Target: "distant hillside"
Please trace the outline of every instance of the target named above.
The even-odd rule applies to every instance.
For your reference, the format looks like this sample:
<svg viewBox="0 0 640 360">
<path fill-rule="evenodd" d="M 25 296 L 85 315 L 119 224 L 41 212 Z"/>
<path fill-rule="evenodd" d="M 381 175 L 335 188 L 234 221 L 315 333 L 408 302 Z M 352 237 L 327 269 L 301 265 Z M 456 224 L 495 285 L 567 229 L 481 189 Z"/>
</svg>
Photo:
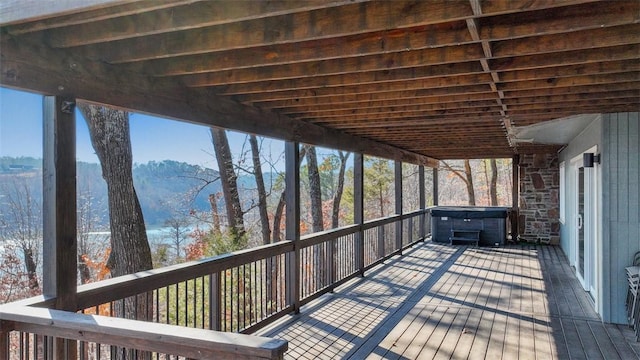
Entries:
<svg viewBox="0 0 640 360">
<path fill-rule="evenodd" d="M 147 225 L 160 225 L 177 211 L 183 215 L 191 209 L 199 211 L 206 211 L 210 209 L 208 198 L 209 194 L 221 192 L 220 182 L 206 183 L 218 178 L 218 171 L 176 161 L 165 160 L 165 161 L 134 165 L 133 174 L 136 189 Z M 103 181 L 100 165 L 95 163 L 77 162 L 77 180 L 79 203 L 90 203 L 92 212 L 104 227 L 108 224 L 107 211 L 108 207 L 106 182 Z M 15 190 L 14 182 L 27 182 L 33 194 L 42 194 L 42 159 L 22 157 L 18 158 L 6 157 L 0 157 L 0 188 L 2 192 Z M 254 186 L 248 179 L 242 179 L 242 183 L 248 186 Z"/>
</svg>

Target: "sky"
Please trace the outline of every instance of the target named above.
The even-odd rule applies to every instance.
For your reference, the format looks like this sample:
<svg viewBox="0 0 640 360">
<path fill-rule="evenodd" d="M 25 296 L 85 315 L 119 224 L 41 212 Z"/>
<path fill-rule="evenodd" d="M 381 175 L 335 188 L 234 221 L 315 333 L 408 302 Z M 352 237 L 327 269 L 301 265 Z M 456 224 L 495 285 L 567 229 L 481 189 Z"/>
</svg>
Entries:
<svg viewBox="0 0 640 360">
<path fill-rule="evenodd" d="M 144 163 L 151 161 L 173 160 L 218 169 L 208 128 L 184 122 L 159 118 L 141 114 L 130 114 L 130 128 L 134 163 Z M 0 156 L 28 156 L 38 158 L 42 158 L 42 103 L 43 99 L 41 95 L 8 89 L 0 87 Z M 81 114 L 76 112 L 77 161 L 98 163 L 98 161 L 91 144 L 88 129 Z M 228 137 L 233 155 L 241 153 L 247 136 L 243 133 L 228 132 Z M 282 141 L 267 139 L 262 146 L 270 147 L 273 157 L 279 157 L 283 150 L 284 146 Z M 282 158 L 275 166 L 280 170 L 285 166 Z"/>
</svg>

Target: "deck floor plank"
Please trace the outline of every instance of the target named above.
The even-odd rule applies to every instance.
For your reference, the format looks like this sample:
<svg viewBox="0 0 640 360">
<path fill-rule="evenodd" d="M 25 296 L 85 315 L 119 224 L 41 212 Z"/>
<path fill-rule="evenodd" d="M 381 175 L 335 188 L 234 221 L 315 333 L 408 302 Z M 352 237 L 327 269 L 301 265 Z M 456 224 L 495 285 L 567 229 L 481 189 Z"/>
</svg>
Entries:
<svg viewBox="0 0 640 360">
<path fill-rule="evenodd" d="M 450 246 L 426 242 L 404 251 L 404 255 L 392 257 L 366 273 L 364 278 L 355 279 L 302 307 L 300 314 L 285 317 L 261 331 L 257 334 L 289 340 L 289 350 L 285 355 L 286 359 L 473 359 L 639 359 L 640 347 L 628 327 L 601 323 L 561 250 L 555 246 L 516 245 L 497 248 Z"/>
<path fill-rule="evenodd" d="M 417 358 L 426 342 L 430 339 L 438 325 L 440 324 L 445 314 L 445 309 L 441 307 L 425 307 L 425 309 L 429 309 L 431 316 L 425 321 L 423 323 L 419 330 L 414 335 L 414 340 L 404 350 L 399 358 L 408 359 L 413 359 Z"/>
</svg>

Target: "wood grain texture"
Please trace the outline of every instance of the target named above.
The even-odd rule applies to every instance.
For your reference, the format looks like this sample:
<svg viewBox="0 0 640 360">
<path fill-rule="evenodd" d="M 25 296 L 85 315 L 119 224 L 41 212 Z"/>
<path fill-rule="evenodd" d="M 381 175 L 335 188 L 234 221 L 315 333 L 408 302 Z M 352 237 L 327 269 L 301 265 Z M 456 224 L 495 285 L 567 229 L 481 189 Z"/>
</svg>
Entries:
<svg viewBox="0 0 640 360">
<path fill-rule="evenodd" d="M 276 359 L 281 358 L 288 346 L 286 341 L 255 336 L 189 328 L 157 323 L 152 326 L 141 321 L 92 315 L 87 315 L 41 308 L 7 306 L 0 309 L 0 319 L 13 322 L 15 330 L 68 339 L 100 343 L 183 356 L 196 359 L 218 358 L 223 359 L 248 359 L 253 358 Z"/>
<path fill-rule="evenodd" d="M 552 246 L 521 245 L 496 248 L 450 247 L 427 242 L 405 251 L 404 255 L 389 260 L 389 264 L 374 268 L 361 280 L 351 282 L 302 309 L 300 317 L 281 322 L 259 333 L 288 340 L 290 349 L 284 358 L 307 359 L 317 358 L 374 359 L 448 359 L 452 358 L 481 359 L 566 359 L 570 356 L 578 358 L 631 359 L 639 357 L 631 343 L 636 340 L 624 338 L 633 335 L 629 328 L 603 325 L 587 299 L 561 250 Z"/>
</svg>

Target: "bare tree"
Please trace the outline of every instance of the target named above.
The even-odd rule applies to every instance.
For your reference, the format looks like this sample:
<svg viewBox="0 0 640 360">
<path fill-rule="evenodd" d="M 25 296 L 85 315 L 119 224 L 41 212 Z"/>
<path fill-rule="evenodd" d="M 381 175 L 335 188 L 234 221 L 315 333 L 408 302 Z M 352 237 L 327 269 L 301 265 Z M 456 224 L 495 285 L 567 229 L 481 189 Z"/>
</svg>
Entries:
<svg viewBox="0 0 640 360">
<path fill-rule="evenodd" d="M 324 226 L 322 206 L 322 194 L 319 170 L 318 166 L 316 149 L 314 146 L 306 145 L 306 152 L 308 173 L 309 189 L 311 204 L 312 226 L 313 232 L 319 232 L 324 230 Z"/>
<path fill-rule="evenodd" d="M 489 190 L 490 194 L 491 206 L 498 206 L 498 194 L 497 190 L 498 174 L 497 162 L 496 159 L 490 159 L 489 162 L 490 164 L 491 174 Z"/>
<path fill-rule="evenodd" d="M 3 184 L 2 189 L 3 216 L 0 216 L 0 226 L 4 240 L 11 241 L 20 250 L 29 282 L 29 288 L 33 290 L 39 289 L 39 283 L 37 271 L 40 252 L 39 244 L 42 240 L 43 233 L 42 224 L 42 206 L 34 192 L 38 185 L 30 183 L 41 178 L 34 175 L 23 175 Z"/>
<path fill-rule="evenodd" d="M 210 131 L 212 136 L 212 140 L 219 169 L 226 209 L 229 229 L 235 248 L 240 248 L 244 247 L 245 237 L 245 232 L 243 216 L 244 215 L 241 207 L 238 190 L 237 178 L 229 145 L 225 130 L 217 128 L 211 128 Z"/>
<path fill-rule="evenodd" d="M 256 182 L 258 194 L 258 206 L 260 218 L 262 239 L 263 244 L 269 244 L 270 242 L 271 233 L 267 207 L 267 194 L 264 182 L 259 148 L 257 139 L 255 135 L 250 135 L 249 140 L 251 147 L 253 167 L 253 171 Z"/>
<path fill-rule="evenodd" d="M 175 251 L 175 260 L 179 261 L 182 257 L 181 251 L 187 239 L 187 235 L 189 231 L 189 227 L 190 223 L 189 219 L 185 216 L 176 215 L 169 218 L 164 221 L 164 226 L 168 228 L 169 236 L 172 245 Z"/>
<path fill-rule="evenodd" d="M 77 209 L 78 214 L 77 218 L 78 258 L 78 269 L 81 283 L 85 284 L 89 282 L 93 279 L 90 263 L 100 256 L 101 249 L 103 250 L 108 239 L 108 235 L 98 235 L 94 233 L 99 229 L 100 215 L 95 213 L 94 205 L 96 200 L 94 197 L 90 186 L 86 184 L 85 188 L 79 189 Z"/>
<path fill-rule="evenodd" d="M 92 143 L 101 164 L 103 177 L 107 184 L 110 215 L 111 244 L 112 250 L 107 265 L 111 272 L 112 276 L 119 276 L 150 269 L 152 265 L 151 253 L 147 237 L 144 220 L 139 201 L 133 184 L 132 167 L 132 152 L 130 138 L 128 113 L 122 111 L 94 105 L 80 104 L 78 106 L 84 117 L 89 128 Z"/>
<path fill-rule="evenodd" d="M 214 233 L 219 234 L 221 233 L 221 225 L 219 211 L 217 201 L 218 203 L 219 194 L 209 194 L 208 198 L 212 213 L 212 221 L 213 229 Z"/>
<path fill-rule="evenodd" d="M 335 194 L 334 194 L 332 210 L 332 227 L 336 229 L 339 225 L 339 215 L 341 199 L 343 194 L 344 188 L 344 184 L 346 167 L 347 163 L 350 153 L 348 152 L 338 151 L 339 160 L 340 160 L 339 172 L 337 180 L 337 186 Z"/>
<path fill-rule="evenodd" d="M 451 172 L 458 177 L 465 183 L 467 191 L 468 200 L 468 204 L 472 206 L 476 204 L 473 176 L 470 163 L 470 160 L 466 159 L 463 162 L 463 169 L 457 169 L 453 167 L 445 161 L 441 161 L 445 169 Z"/>
</svg>

